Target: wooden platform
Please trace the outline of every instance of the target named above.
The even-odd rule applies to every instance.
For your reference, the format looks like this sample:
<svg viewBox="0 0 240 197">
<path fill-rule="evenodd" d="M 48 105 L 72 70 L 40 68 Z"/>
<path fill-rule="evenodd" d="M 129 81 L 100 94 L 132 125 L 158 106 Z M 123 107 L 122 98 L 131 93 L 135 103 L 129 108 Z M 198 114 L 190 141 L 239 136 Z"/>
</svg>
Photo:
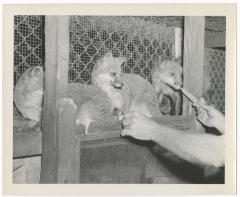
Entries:
<svg viewBox="0 0 240 197">
<path fill-rule="evenodd" d="M 104 142 L 100 144 L 96 141 L 101 140 L 112 139 L 117 138 L 121 139 L 120 135 L 122 127 L 121 123 L 118 121 L 114 122 L 95 122 L 90 125 L 89 130 L 89 134 L 87 135 L 84 134 L 84 128 L 78 128 L 77 133 L 81 142 L 81 147 L 92 146 L 96 146 L 98 143 L 98 146 L 104 146 Z M 42 154 L 42 133 L 39 127 L 34 130 L 27 130 L 14 132 L 13 137 L 13 158 L 25 157 L 29 156 L 38 155 Z M 155 120 L 162 124 L 175 128 L 182 130 L 187 130 L 191 128 L 194 123 L 194 117 L 190 116 L 176 116 L 172 117 L 168 116 L 164 116 Z M 126 143 L 126 140 L 119 140 L 119 143 Z"/>
</svg>

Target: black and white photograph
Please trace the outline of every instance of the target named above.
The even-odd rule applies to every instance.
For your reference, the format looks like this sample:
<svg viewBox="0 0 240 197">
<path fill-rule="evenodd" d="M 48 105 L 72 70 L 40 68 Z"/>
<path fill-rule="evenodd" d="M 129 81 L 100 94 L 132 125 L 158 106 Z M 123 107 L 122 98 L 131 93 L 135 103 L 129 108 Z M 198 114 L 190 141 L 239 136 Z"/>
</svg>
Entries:
<svg viewBox="0 0 240 197">
<path fill-rule="evenodd" d="M 12 184 L 149 184 L 169 185 L 176 184 L 207 184 L 222 185 L 226 184 L 225 157 L 225 130 L 226 64 L 227 45 L 226 36 L 228 30 L 226 25 L 227 15 L 170 15 L 144 14 L 140 15 L 126 14 L 78 14 L 61 15 L 49 14 L 16 14 L 12 17 L 13 31 L 13 85 L 12 90 L 13 94 L 12 175 Z"/>
</svg>

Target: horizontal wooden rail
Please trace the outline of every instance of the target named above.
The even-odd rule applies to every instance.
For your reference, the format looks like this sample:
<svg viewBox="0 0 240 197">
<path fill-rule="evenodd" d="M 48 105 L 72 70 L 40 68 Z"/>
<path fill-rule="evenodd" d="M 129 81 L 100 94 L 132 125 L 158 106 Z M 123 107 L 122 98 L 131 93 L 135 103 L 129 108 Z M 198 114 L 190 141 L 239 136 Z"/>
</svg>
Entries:
<svg viewBox="0 0 240 197">
<path fill-rule="evenodd" d="M 114 121 L 112 122 L 94 122 L 90 124 L 89 130 L 89 134 L 87 135 L 84 134 L 84 128 L 83 126 L 78 128 L 77 131 L 80 136 L 80 140 L 83 141 L 99 140 L 103 139 L 107 139 L 116 138 L 120 137 L 121 129 L 122 131 L 122 126 L 120 121 Z M 170 127 L 182 130 L 186 130 L 191 128 L 194 124 L 194 117 L 192 116 L 186 115 L 188 116 L 163 116 L 159 118 L 155 118 L 155 121 L 159 122 L 161 124 L 166 125 Z"/>
<path fill-rule="evenodd" d="M 13 158 L 21 157 L 25 157 L 30 156 L 42 154 L 42 133 L 40 129 L 41 128 L 39 128 L 34 131 L 22 131 L 14 132 L 13 135 Z"/>
<path fill-rule="evenodd" d="M 24 157 L 42 154 L 42 133 L 40 127 L 33 131 L 22 131 L 14 132 L 13 137 L 13 144 L 14 142 L 13 151 L 13 158 L 20 157 Z M 120 138 L 120 134 L 122 129 L 121 121 L 114 121 L 112 122 L 94 122 L 90 125 L 89 130 L 89 134 L 87 135 L 84 134 L 84 127 L 78 128 L 77 133 L 79 136 L 81 142 L 85 142 L 81 146 L 85 147 L 88 142 L 97 143 L 93 140 L 100 140 L 113 139 Z M 164 116 L 154 120 L 160 123 L 177 129 L 183 130 L 187 130 L 191 128 L 194 124 L 195 120 L 193 116 Z M 121 140 L 121 143 L 126 143 L 126 140 Z"/>
</svg>

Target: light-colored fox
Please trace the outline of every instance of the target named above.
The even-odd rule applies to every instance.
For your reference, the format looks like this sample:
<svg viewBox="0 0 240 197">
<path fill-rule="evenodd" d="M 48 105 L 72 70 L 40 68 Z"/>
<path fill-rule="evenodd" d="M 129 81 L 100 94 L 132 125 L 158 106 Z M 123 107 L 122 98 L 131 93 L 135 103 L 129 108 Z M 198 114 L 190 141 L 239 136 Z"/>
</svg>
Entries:
<svg viewBox="0 0 240 197">
<path fill-rule="evenodd" d="M 122 73 L 121 65 L 125 60 L 125 58 L 119 57 L 113 57 L 111 53 L 107 53 L 103 58 L 99 60 L 97 64 L 94 68 L 92 72 L 91 81 L 94 86 L 98 87 L 105 92 L 106 92 L 111 101 L 112 106 L 113 110 L 117 109 L 121 112 L 125 113 L 130 110 L 139 112 L 144 114 L 149 117 L 157 117 L 161 115 L 158 106 L 157 96 L 151 84 L 145 79 L 138 75 L 134 74 Z"/>
<path fill-rule="evenodd" d="M 158 104 L 157 96 L 152 86 L 148 81 L 141 77 L 135 74 L 130 74 L 122 73 L 121 65 L 126 59 L 122 57 L 113 57 L 111 53 L 107 53 L 104 57 L 98 60 L 92 72 L 91 77 L 91 88 L 94 88 L 98 93 L 95 94 L 95 98 L 91 95 L 86 92 L 82 94 L 77 93 L 81 90 L 76 92 L 74 96 L 74 100 L 76 100 L 76 95 L 80 96 L 88 97 L 84 103 L 79 102 L 79 107 L 77 119 L 77 123 L 83 124 L 86 128 L 85 132 L 87 133 L 88 128 L 91 121 L 103 119 L 104 115 L 100 112 L 105 112 L 112 115 L 117 112 L 118 117 L 122 118 L 124 114 L 128 111 L 136 111 L 141 113 L 149 117 L 157 117 L 161 115 Z M 106 101 L 102 102 L 101 98 Z M 100 96 L 97 94 L 100 93 Z M 96 97 L 98 100 L 96 101 Z"/>
<path fill-rule="evenodd" d="M 156 64 L 153 69 L 152 74 L 152 82 L 155 90 L 158 96 L 158 100 L 160 104 L 161 103 L 164 96 L 167 96 L 170 100 L 171 107 L 170 114 L 171 115 L 179 115 L 181 112 L 181 105 L 182 103 L 181 92 L 176 90 L 169 85 L 168 83 L 179 86 L 181 87 L 183 82 L 182 77 L 182 67 L 179 62 L 175 61 L 165 60 L 160 64 Z"/>
<path fill-rule="evenodd" d="M 104 92 L 100 89 L 92 85 L 83 84 L 77 83 L 70 83 L 68 87 L 68 96 L 73 99 L 73 100 L 78 107 L 77 112 L 76 123 L 77 125 L 81 124 L 85 126 L 85 131 L 86 135 L 88 133 L 88 129 L 91 121 L 104 121 L 109 120 L 113 121 L 114 116 L 113 118 L 111 103 L 109 98 L 105 92 Z"/>
<path fill-rule="evenodd" d="M 168 84 L 172 84 L 175 86 L 182 87 L 183 83 L 183 79 L 182 74 L 183 73 L 182 62 L 181 63 L 182 58 L 181 57 L 174 60 L 175 61 L 170 60 L 166 60 L 164 61 L 160 64 L 156 64 L 153 69 L 152 74 L 152 82 L 155 90 L 158 96 L 159 103 L 161 103 L 164 95 L 165 95 L 170 98 L 171 105 L 171 109 L 170 114 L 173 115 L 178 115 L 181 113 L 182 99 L 182 95 L 180 91 L 175 89 L 171 86 Z M 205 65 L 209 65 L 205 62 L 204 69 L 203 91 L 203 97 L 206 101 L 209 105 L 210 104 L 212 95 L 210 79 L 209 72 L 208 73 L 209 68 Z"/>
</svg>

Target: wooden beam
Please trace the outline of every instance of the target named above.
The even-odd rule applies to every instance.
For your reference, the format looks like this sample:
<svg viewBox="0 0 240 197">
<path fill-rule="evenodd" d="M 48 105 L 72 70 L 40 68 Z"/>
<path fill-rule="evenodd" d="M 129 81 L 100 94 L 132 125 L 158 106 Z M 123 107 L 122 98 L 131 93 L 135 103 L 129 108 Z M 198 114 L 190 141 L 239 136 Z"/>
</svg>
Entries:
<svg viewBox="0 0 240 197">
<path fill-rule="evenodd" d="M 81 150 L 88 148 L 92 148 L 107 147 L 111 146 L 126 145 L 130 143 L 128 139 L 129 138 L 118 138 L 120 137 L 117 138 L 105 139 L 89 141 L 81 141 Z"/>
<path fill-rule="evenodd" d="M 206 31 L 205 34 L 205 48 L 213 48 L 222 47 L 226 47 L 226 32 L 220 32 Z"/>
<path fill-rule="evenodd" d="M 205 17 L 201 17 L 197 16 L 198 17 L 187 16 L 184 20 L 184 38 L 183 73 L 183 80 L 184 78 L 183 84 L 185 89 L 191 93 L 197 98 L 202 97 L 203 93 L 203 83 L 204 73 L 203 69 L 204 63 L 204 43 L 205 21 Z M 185 98 L 184 97 L 183 104 L 183 114 L 195 114 L 192 107 L 192 103 Z M 203 128 L 197 121 L 191 132 L 204 132 Z M 204 175 L 204 168 L 201 173 L 203 179 Z"/>
<path fill-rule="evenodd" d="M 13 145 L 14 143 L 13 150 L 13 158 L 22 157 L 26 157 L 31 156 L 38 155 L 42 154 L 42 133 L 40 130 L 40 128 L 38 128 L 34 131 L 22 131 L 14 132 L 13 135 Z"/>
<path fill-rule="evenodd" d="M 59 139 L 58 146 L 57 146 L 60 151 L 58 153 L 58 164 L 60 160 L 64 161 L 66 160 L 71 161 L 76 163 L 81 159 L 76 156 L 80 156 L 80 149 L 79 146 L 84 147 L 86 143 L 92 143 L 93 147 L 98 146 L 95 144 L 102 143 L 99 141 L 103 140 L 106 145 L 111 144 L 108 140 L 119 140 L 121 144 L 126 143 L 126 139 L 120 138 L 120 135 L 122 128 L 120 121 L 108 122 L 94 122 L 89 126 L 89 135 L 84 135 L 84 127 L 78 128 L 77 132 L 76 134 L 75 128 L 75 124 L 73 124 L 73 120 L 75 121 L 74 113 L 75 113 L 72 109 L 71 105 L 67 105 L 69 111 L 62 107 L 58 107 L 59 111 L 58 112 L 59 114 L 61 110 L 61 115 L 58 115 L 59 121 L 58 119 Z M 33 132 L 31 129 L 31 132 L 27 130 L 15 132 L 13 134 L 13 141 L 14 145 L 13 150 L 13 157 L 24 157 L 42 154 L 42 133 L 39 126 Z M 195 119 L 193 116 L 163 116 L 154 120 L 160 123 L 181 130 L 187 130 L 191 129 L 194 125 Z M 63 167 L 58 167 L 58 177 L 61 173 L 61 168 Z M 64 159 L 66 154 L 70 158 Z M 67 165 L 71 165 L 67 162 L 62 162 Z M 75 155 L 71 154 L 75 151 Z M 79 153 L 76 153 L 77 150 Z M 70 180 L 70 182 L 74 180 Z"/>
<path fill-rule="evenodd" d="M 42 132 L 42 148 L 43 152 L 42 159 L 42 167 L 40 181 L 42 183 L 56 183 L 57 179 L 58 141 L 59 131 L 57 127 L 57 101 L 61 98 L 66 97 L 67 91 L 68 80 L 69 38 L 69 16 L 46 16 L 45 21 L 45 64 L 44 105 L 43 109 Z"/>
<path fill-rule="evenodd" d="M 205 25 L 205 21 L 204 17 L 199 17 L 187 16 L 186 18 L 185 16 L 184 27 L 184 44 L 183 67 L 183 82 L 185 89 L 192 93 L 195 97 L 200 98 L 203 94 L 203 76 L 204 54 L 204 37 Z M 183 113 L 186 114 L 192 113 L 191 103 L 186 99 L 184 99 L 183 108 Z"/>
<path fill-rule="evenodd" d="M 121 122 L 119 121 L 116 121 L 112 122 L 94 122 L 90 124 L 89 130 L 89 134 L 87 135 L 84 134 L 84 128 L 83 126 L 78 128 L 77 131 L 80 136 L 81 134 L 81 141 L 88 141 L 106 139 L 119 138 L 122 128 Z M 190 129 L 194 126 L 195 122 L 195 118 L 192 116 L 161 116 L 163 117 L 155 118 L 155 121 L 159 122 L 161 124 L 174 128 L 181 130 L 186 130 Z"/>
<path fill-rule="evenodd" d="M 183 33 L 182 28 L 178 27 L 176 27 L 175 30 L 175 45 L 174 58 L 176 59 L 180 57 L 182 57 L 183 40 Z"/>
<path fill-rule="evenodd" d="M 77 107 L 74 103 L 72 99 L 68 98 L 69 99 L 63 98 L 58 103 L 58 130 L 58 155 L 57 160 L 58 158 L 57 165 L 57 183 L 79 183 L 80 171 L 80 142 L 79 138 L 76 134 L 76 121 Z"/>
</svg>

